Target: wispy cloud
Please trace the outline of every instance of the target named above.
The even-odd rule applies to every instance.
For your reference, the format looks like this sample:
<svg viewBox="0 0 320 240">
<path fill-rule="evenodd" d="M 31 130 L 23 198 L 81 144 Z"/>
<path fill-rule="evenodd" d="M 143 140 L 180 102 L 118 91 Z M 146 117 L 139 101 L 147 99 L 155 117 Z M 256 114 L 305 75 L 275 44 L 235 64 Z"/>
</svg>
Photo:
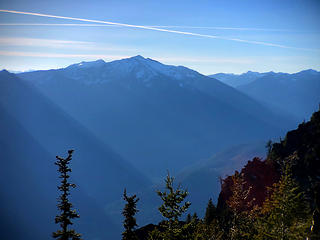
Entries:
<svg viewBox="0 0 320 240">
<path fill-rule="evenodd" d="M 72 54 L 60 53 L 38 52 L 16 51 L 0 51 L 0 56 L 22 57 L 55 58 L 69 58 L 90 59 L 94 60 L 98 59 L 113 60 L 117 60 L 132 57 L 125 55 L 119 55 L 97 54 Z M 162 62 L 170 64 L 187 63 L 222 63 L 249 64 L 253 62 L 251 59 L 245 58 L 230 58 L 196 57 L 185 56 L 177 57 L 161 57 L 154 56 L 153 59 Z"/>
<path fill-rule="evenodd" d="M 89 42 L 76 41 L 58 40 L 47 39 L 31 38 L 14 37 L 16 38 L 8 37 L 0 37 L 0 45 L 5 46 L 28 46 L 47 47 L 51 47 L 60 48 L 76 46 L 76 47 L 83 46 L 87 46 L 93 44 Z"/>
<path fill-rule="evenodd" d="M 0 56 L 22 57 L 32 57 L 53 58 L 69 58 L 90 59 L 94 59 L 92 60 L 99 59 L 114 60 L 131 57 L 130 56 L 122 55 L 116 55 L 96 54 L 72 54 L 56 53 L 36 52 L 16 51 L 0 51 Z"/>
<path fill-rule="evenodd" d="M 37 47 L 45 47 L 54 48 L 77 49 L 81 50 L 102 51 L 136 51 L 136 49 L 129 48 L 117 46 L 106 46 L 105 44 L 101 44 L 94 42 L 76 41 L 64 40 L 48 39 L 34 38 L 12 37 L 0 37 L 0 47 L 3 46 L 14 46 Z"/>
<path fill-rule="evenodd" d="M 210 63 L 214 64 L 217 63 L 222 64 L 226 63 L 241 64 L 250 64 L 254 62 L 252 59 L 246 58 L 239 58 L 215 57 L 192 57 L 186 56 L 184 57 L 154 57 L 155 60 L 166 63 Z"/>
<path fill-rule="evenodd" d="M 229 41 L 239 42 L 257 45 L 289 49 L 302 50 L 315 51 L 319 51 L 318 49 L 298 48 L 285 45 L 267 42 L 259 41 L 255 41 L 236 38 L 231 38 L 214 35 L 201 34 L 190 32 L 172 30 L 156 27 L 151 27 L 147 26 L 119 23 L 107 21 L 94 20 L 90 19 L 78 18 L 62 16 L 53 15 L 38 13 L 7 10 L 0 9 L 0 12 L 19 14 L 44 17 L 59 19 L 72 20 L 86 22 L 103 24 L 119 26 L 133 28 L 149 30 L 172 33 L 183 35 L 193 36 L 206 38 L 226 40 Z"/>
</svg>

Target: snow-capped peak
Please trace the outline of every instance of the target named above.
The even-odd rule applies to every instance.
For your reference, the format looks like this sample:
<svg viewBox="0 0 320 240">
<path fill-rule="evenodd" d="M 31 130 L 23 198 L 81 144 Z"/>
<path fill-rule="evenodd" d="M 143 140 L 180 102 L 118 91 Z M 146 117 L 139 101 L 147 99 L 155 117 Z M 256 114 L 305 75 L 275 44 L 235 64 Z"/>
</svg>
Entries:
<svg viewBox="0 0 320 240">
<path fill-rule="evenodd" d="M 121 67 L 128 68 L 137 71 L 136 78 L 141 78 L 150 77 L 150 74 L 154 76 L 155 75 L 163 75 L 174 78 L 178 80 L 182 80 L 184 78 L 191 78 L 201 75 L 195 71 L 182 66 L 178 66 L 166 65 L 159 62 L 155 60 L 148 58 L 144 58 L 141 54 L 133 57 L 120 60 L 112 62 L 110 63 L 116 63 L 116 65 L 121 65 Z M 126 67 L 123 66 L 126 65 Z"/>
<path fill-rule="evenodd" d="M 138 55 L 133 57 L 109 62 L 106 62 L 100 59 L 95 61 L 87 62 L 82 62 L 71 65 L 65 69 L 61 69 L 62 72 L 66 77 L 89 84 L 94 84 L 112 81 L 122 80 L 126 79 L 127 80 L 135 79 L 147 84 L 145 85 L 151 86 L 152 80 L 165 78 L 174 79 L 179 82 L 183 81 L 184 85 L 202 75 L 195 71 L 181 66 L 166 65 L 152 59 Z"/>
<path fill-rule="evenodd" d="M 100 59 L 99 59 L 95 61 L 87 61 L 89 62 L 83 61 L 82 62 L 75 64 L 73 64 L 67 67 L 68 68 L 84 68 L 99 67 L 107 63 L 104 60 Z"/>
</svg>

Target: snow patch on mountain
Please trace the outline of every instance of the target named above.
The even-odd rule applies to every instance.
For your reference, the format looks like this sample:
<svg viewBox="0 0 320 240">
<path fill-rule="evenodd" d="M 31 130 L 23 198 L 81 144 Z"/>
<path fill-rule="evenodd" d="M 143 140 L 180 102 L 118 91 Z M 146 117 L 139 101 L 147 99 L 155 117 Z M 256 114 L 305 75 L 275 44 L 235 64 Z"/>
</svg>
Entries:
<svg viewBox="0 0 320 240">
<path fill-rule="evenodd" d="M 183 81 L 185 85 L 189 82 L 202 75 L 195 71 L 182 66 L 177 66 L 165 65 L 157 61 L 137 55 L 139 56 L 114 61 L 106 63 L 102 60 L 100 60 L 89 62 L 82 62 L 68 66 L 67 68 L 61 70 L 63 75 L 67 77 L 84 83 L 89 85 L 103 83 L 110 81 L 119 81 L 125 79 L 135 79 L 142 83 L 149 83 L 147 87 L 151 87 L 150 81 L 166 77 L 177 80 L 177 84 Z"/>
<path fill-rule="evenodd" d="M 76 64 L 73 64 L 67 67 L 68 68 L 86 68 L 99 67 L 107 63 L 104 60 L 100 59 L 99 60 L 86 62 L 84 61 L 81 62 Z"/>
</svg>

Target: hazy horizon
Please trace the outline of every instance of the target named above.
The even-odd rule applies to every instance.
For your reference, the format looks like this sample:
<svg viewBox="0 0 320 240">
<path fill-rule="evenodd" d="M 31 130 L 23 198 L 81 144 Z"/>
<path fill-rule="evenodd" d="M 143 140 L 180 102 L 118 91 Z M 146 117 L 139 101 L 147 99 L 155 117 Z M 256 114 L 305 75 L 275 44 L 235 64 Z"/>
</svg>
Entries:
<svg viewBox="0 0 320 240">
<path fill-rule="evenodd" d="M 227 3 L 222 1 L 205 1 L 200 4 L 192 1 L 178 2 L 162 1 L 161 3 L 146 1 L 131 2 L 117 1 L 85 1 L 71 2 L 57 1 L 53 2 L 12 0 L 0 2 L 0 67 L 16 71 L 23 71 L 31 69 L 52 69 L 64 67 L 76 62 L 89 61 L 101 58 L 108 61 L 134 56 L 139 54 L 171 65 L 182 65 L 206 75 L 223 72 L 240 74 L 247 71 L 266 72 L 270 71 L 294 73 L 306 69 L 319 70 L 320 48 L 320 17 L 319 13 L 320 2 L 315 0 L 303 1 L 231 1 Z"/>
<path fill-rule="evenodd" d="M 71 65 L 78 64 L 84 62 L 94 62 L 100 60 L 102 60 L 107 63 L 109 62 L 132 58 L 139 55 L 133 55 L 135 56 L 126 57 L 108 61 L 103 59 L 98 59 L 87 61 L 82 60 L 80 61 L 75 62 L 59 67 L 54 68 L 52 67 L 47 68 L 43 69 L 29 69 L 23 70 L 9 69 L 3 68 L 0 70 L 7 70 L 8 72 L 15 73 L 31 72 L 36 71 L 42 71 L 60 69 L 65 68 Z M 282 71 L 278 71 L 270 70 L 262 72 L 254 71 L 250 69 L 246 71 L 242 72 L 223 72 L 219 71 L 207 74 L 202 73 L 198 70 L 199 73 L 207 76 L 221 73 L 226 74 L 230 74 L 239 75 L 244 74 L 248 72 L 252 72 L 265 73 L 269 72 L 280 73 L 287 73 L 292 74 L 308 70 L 314 70 L 319 72 L 320 70 L 310 68 L 303 69 L 296 71 L 288 72 Z M 147 58 L 158 61 L 159 62 L 166 65 L 177 66 L 181 66 L 183 65 L 167 64 L 159 60 L 147 57 L 142 56 L 142 57 Z M 196 71 L 198 71 L 195 69 L 189 68 Z"/>
<path fill-rule="evenodd" d="M 0 138 L 1 159 L 0 228 L 2 240 L 39 240 L 51 238 L 78 239 L 94 240 L 145 239 L 225 239 L 262 239 L 279 235 L 286 239 L 301 239 L 318 234 L 311 220 L 316 216 L 317 199 L 313 200 L 319 189 L 320 105 L 320 0 L 204 0 L 200 1 L 100 0 L 55 1 L 39 0 L 2 0 L 0 4 Z"/>
</svg>

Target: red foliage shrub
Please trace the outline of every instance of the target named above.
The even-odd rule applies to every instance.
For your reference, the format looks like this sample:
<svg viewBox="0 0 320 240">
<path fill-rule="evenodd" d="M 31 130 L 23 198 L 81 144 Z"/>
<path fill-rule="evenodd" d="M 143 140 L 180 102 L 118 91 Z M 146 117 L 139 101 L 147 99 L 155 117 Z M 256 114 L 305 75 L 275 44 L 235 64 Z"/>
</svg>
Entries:
<svg viewBox="0 0 320 240">
<path fill-rule="evenodd" d="M 247 190 L 250 188 L 249 194 L 246 200 L 247 201 L 251 208 L 255 205 L 262 206 L 263 203 L 268 195 L 268 187 L 270 187 L 279 180 L 279 174 L 276 170 L 272 163 L 264 161 L 259 158 L 255 158 L 251 161 L 249 161 L 241 171 L 240 174 L 243 177 L 245 186 L 244 189 Z M 229 199 L 232 194 L 231 190 L 233 185 L 232 176 L 229 176 L 223 180 L 221 186 L 221 190 L 219 198 L 219 201 L 226 203 Z M 252 204 L 249 204 L 251 202 L 252 200 Z"/>
</svg>

